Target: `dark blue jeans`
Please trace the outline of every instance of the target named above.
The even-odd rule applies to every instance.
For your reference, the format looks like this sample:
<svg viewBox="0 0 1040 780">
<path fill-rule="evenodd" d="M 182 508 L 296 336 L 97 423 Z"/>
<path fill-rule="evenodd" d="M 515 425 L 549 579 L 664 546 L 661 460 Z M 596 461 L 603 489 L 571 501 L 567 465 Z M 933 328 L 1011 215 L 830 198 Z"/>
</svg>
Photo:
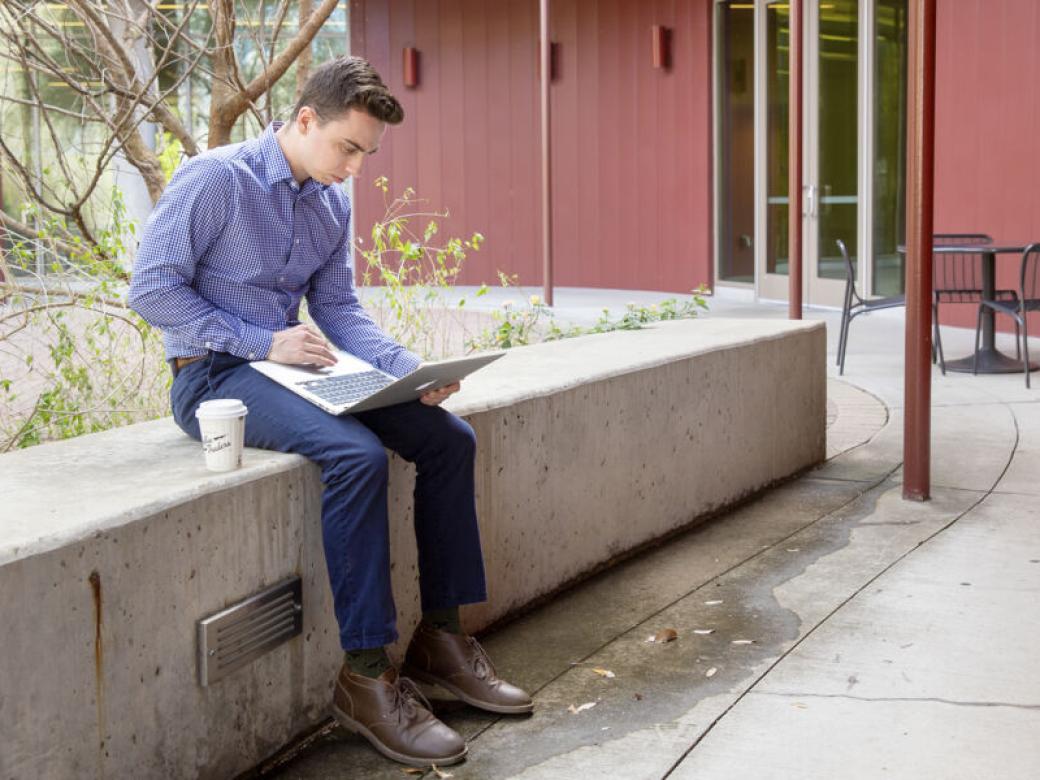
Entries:
<svg viewBox="0 0 1040 780">
<path fill-rule="evenodd" d="M 242 358 L 212 352 L 207 358 L 184 367 L 175 378 L 171 392 L 174 419 L 189 436 L 200 439 L 195 410 L 202 401 L 220 398 L 239 398 L 248 406 L 244 439 L 248 446 L 301 454 L 319 465 L 323 482 L 322 521 L 324 548 L 342 647 L 349 650 L 382 646 L 397 640 L 395 607 L 391 590 L 387 498 L 388 461 L 385 446 L 416 465 L 414 526 L 417 542 L 422 610 L 446 608 L 486 600 L 486 588 L 474 498 L 475 435 L 469 424 L 443 409 L 415 402 L 344 416 L 330 415 L 252 369 Z"/>
</svg>

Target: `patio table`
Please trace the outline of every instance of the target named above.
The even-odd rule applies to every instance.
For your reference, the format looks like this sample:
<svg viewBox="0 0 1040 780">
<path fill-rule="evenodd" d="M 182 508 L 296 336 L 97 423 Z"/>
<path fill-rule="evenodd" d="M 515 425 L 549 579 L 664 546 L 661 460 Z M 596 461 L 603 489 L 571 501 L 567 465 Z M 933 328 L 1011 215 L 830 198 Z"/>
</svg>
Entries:
<svg viewBox="0 0 1040 780">
<path fill-rule="evenodd" d="M 983 281 L 983 299 L 993 300 L 996 288 L 995 279 L 996 255 L 1021 256 L 1029 242 L 1001 242 L 985 244 L 966 244 L 945 243 L 933 246 L 933 254 L 978 254 L 982 255 Z M 995 311 L 985 306 L 982 316 L 982 335 L 978 357 L 978 373 L 1016 373 L 1022 371 L 1022 361 L 1006 355 L 995 348 Z M 959 359 L 946 361 L 946 370 L 972 373 L 974 369 L 974 356 L 970 355 Z M 1030 361 L 1030 372 L 1040 368 L 1040 364 Z M 898 251 L 905 254 L 905 246 L 899 246 Z"/>
</svg>

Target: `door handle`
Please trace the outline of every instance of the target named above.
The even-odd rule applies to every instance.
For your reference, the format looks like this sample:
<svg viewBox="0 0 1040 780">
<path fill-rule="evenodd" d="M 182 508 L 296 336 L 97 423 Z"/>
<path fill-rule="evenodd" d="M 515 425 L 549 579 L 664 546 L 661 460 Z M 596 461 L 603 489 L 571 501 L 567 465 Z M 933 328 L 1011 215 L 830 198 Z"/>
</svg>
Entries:
<svg viewBox="0 0 1040 780">
<path fill-rule="evenodd" d="M 815 217 L 817 209 L 817 202 L 816 187 L 813 185 L 805 185 L 803 189 L 805 196 L 805 206 L 803 210 L 803 216 Z"/>
</svg>

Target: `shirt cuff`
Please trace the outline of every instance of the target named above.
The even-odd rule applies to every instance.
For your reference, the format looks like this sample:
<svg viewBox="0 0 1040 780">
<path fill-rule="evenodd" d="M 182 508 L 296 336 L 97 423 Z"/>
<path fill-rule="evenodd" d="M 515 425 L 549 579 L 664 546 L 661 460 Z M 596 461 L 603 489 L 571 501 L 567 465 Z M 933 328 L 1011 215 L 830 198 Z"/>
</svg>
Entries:
<svg viewBox="0 0 1040 780">
<path fill-rule="evenodd" d="M 236 356 L 251 360 L 262 360 L 267 358 L 271 348 L 273 337 L 273 332 L 250 324 L 245 323 L 241 333 L 241 336 L 229 351 Z"/>
<path fill-rule="evenodd" d="M 386 372 L 396 377 L 400 378 L 412 372 L 418 368 L 423 361 L 421 357 L 414 353 L 402 348 L 393 359 Z"/>
</svg>

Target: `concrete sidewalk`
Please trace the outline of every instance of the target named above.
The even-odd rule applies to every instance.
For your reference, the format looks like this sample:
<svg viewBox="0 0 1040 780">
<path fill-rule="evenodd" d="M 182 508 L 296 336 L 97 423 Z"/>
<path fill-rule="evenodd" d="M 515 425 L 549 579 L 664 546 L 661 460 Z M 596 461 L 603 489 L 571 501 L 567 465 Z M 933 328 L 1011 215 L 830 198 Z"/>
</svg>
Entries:
<svg viewBox="0 0 1040 780">
<path fill-rule="evenodd" d="M 829 382 L 828 462 L 808 474 L 578 586 L 484 640 L 502 675 L 536 693 L 536 712 L 529 718 L 494 717 L 451 702 L 437 702 L 438 712 L 471 744 L 467 762 L 448 769 L 456 778 L 963 778 L 1040 778 L 1040 677 L 1034 660 L 1040 637 L 1040 390 L 1026 391 L 1022 376 L 933 375 L 933 498 L 924 504 L 901 500 L 903 322 L 900 310 L 859 317 L 852 326 L 846 376 Z M 329 724 L 290 756 L 259 773 L 280 778 L 401 778 L 402 767 L 387 762 L 356 738 Z M 576 321 L 605 305 L 654 300 L 653 294 L 609 293 L 596 301 L 584 291 L 558 291 L 557 304 L 562 319 L 573 302 Z M 785 317 L 785 307 L 715 301 L 710 316 Z M 973 333 L 944 328 L 947 356 L 970 354 Z M 826 319 L 833 356 L 837 312 L 807 312 L 807 317 Z M 678 640 L 660 645 L 645 640 L 665 627 L 677 631 Z"/>
</svg>

